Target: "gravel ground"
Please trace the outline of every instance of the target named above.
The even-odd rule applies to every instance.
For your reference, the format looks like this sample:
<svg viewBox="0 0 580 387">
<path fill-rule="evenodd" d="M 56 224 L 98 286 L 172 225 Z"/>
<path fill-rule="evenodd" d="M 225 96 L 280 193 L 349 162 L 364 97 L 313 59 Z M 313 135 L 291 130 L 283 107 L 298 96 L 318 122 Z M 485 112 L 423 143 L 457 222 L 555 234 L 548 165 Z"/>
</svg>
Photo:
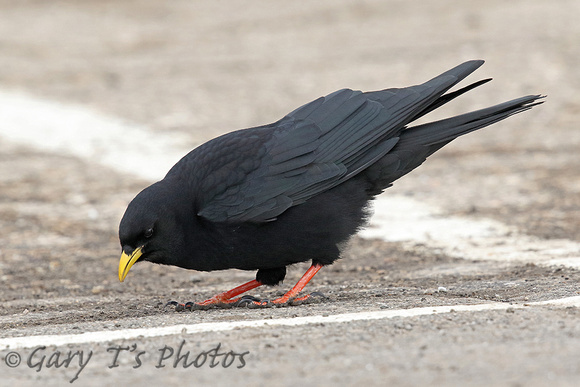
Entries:
<svg viewBox="0 0 580 387">
<path fill-rule="evenodd" d="M 0 88 L 76 105 L 148 127 L 157 132 L 186 138 L 189 148 L 230 130 L 273 122 L 297 106 L 342 87 L 368 90 L 419 83 L 467 59 L 484 58 L 487 64 L 476 73 L 477 79 L 493 76 L 495 80 L 431 116 L 438 118 L 528 94 L 548 94 L 547 104 L 498 125 L 454 142 L 388 191 L 443 208 L 445 214 L 494 219 L 538 238 L 580 240 L 580 132 L 576 126 L 580 107 L 579 1 L 489 1 L 485 3 L 396 1 L 239 2 L 157 1 L 1 1 L 0 8 Z M 454 258 L 424 245 L 355 238 L 341 260 L 320 272 L 308 288 L 326 294 L 325 300 L 290 308 L 226 309 L 178 313 L 163 306 L 169 299 L 200 300 L 253 278 L 253 273 L 238 271 L 202 273 L 148 264 L 135 266 L 124 283 L 117 282 L 118 223 L 130 198 L 151 182 L 81 159 L 2 140 L 0 129 L 0 337 L 9 337 L 302 316 L 492 302 L 524 303 L 579 295 L 580 274 L 573 268 Z M 574 386 L 580 376 L 579 309 L 545 307 L 472 312 L 336 324 L 261 328 L 49 348 L 44 353 L 93 350 L 93 358 L 74 383 L 88 386 L 114 383 L 183 385 L 191 380 L 203 385 L 356 385 Z M 35 369 L 24 362 L 17 368 L 6 367 L 8 351 L 2 351 L 0 385 L 61 385 L 73 379 L 80 366 Z M 157 369 L 165 345 L 177 350 L 183 339 L 185 349 L 196 355 L 216 347 L 239 354 L 248 351 L 242 368 L 239 355 L 231 367 L 173 367 L 170 359 Z M 135 369 L 134 356 L 119 356 L 119 367 L 112 367 L 112 347 L 135 344 L 143 352 L 143 366 Z M 271 298 L 290 287 L 308 266 L 292 266 L 283 287 L 257 289 L 253 294 Z M 23 360 L 34 349 L 21 349 Z"/>
</svg>

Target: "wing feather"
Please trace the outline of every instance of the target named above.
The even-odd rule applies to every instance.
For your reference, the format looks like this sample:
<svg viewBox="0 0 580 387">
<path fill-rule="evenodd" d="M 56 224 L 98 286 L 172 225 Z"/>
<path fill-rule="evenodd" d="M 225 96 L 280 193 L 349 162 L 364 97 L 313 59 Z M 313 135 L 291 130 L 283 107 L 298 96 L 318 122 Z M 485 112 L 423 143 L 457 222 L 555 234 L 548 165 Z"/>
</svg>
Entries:
<svg viewBox="0 0 580 387">
<path fill-rule="evenodd" d="M 295 110 L 274 124 L 234 132 L 207 143 L 205 152 L 213 155 L 206 158 L 207 171 L 203 174 L 198 215 L 215 222 L 264 222 L 274 219 L 290 208 L 326 191 L 351 178 L 387 155 L 399 141 L 401 133 L 409 122 L 435 106 L 439 106 L 451 98 L 441 99 L 443 94 L 458 82 L 481 65 L 481 61 L 471 61 L 458 66 L 423 84 L 406 88 L 385 90 L 365 93 L 348 89 L 343 89 L 315 100 Z M 400 158 L 393 157 L 393 169 L 399 168 Z"/>
</svg>

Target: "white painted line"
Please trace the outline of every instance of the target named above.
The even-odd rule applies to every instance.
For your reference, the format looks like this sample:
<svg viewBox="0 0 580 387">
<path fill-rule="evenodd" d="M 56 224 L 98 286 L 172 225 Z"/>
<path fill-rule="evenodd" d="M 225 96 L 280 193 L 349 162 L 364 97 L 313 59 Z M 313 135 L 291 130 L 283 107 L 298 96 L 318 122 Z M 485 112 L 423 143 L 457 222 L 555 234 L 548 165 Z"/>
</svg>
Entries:
<svg viewBox="0 0 580 387">
<path fill-rule="evenodd" d="M 125 173 L 130 173 L 153 181 L 162 178 L 172 165 L 190 150 L 183 139 L 151 131 L 146 128 L 124 122 L 118 119 L 100 114 L 84 107 L 42 100 L 19 93 L 0 92 L 0 137 L 46 151 L 71 155 L 97 162 Z M 488 219 L 443 216 L 441 210 L 412 199 L 392 194 L 388 192 L 375 200 L 375 214 L 372 218 L 370 227 L 360 233 L 362 237 L 410 243 L 424 243 L 430 247 L 442 249 L 445 254 L 455 257 L 478 260 L 520 261 L 548 265 L 561 265 L 580 269 L 580 243 L 569 240 L 545 240 L 521 234 L 499 222 Z"/>
<path fill-rule="evenodd" d="M 558 299 L 540 301 L 524 304 L 524 306 L 531 306 L 535 305 L 536 306 L 549 305 L 561 307 L 565 308 L 568 307 L 580 307 L 580 296 L 572 296 L 574 297 L 569 297 Z"/>
<path fill-rule="evenodd" d="M 260 328 L 274 326 L 299 326 L 322 323 L 327 324 L 397 318 L 405 318 L 455 312 L 476 312 L 496 310 L 504 310 L 510 308 L 518 309 L 535 306 L 543 306 L 550 305 L 562 308 L 573 306 L 580 307 L 580 296 L 522 304 L 493 303 L 470 305 L 457 305 L 426 307 L 409 309 L 389 310 L 349 313 L 325 316 L 320 315 L 288 318 L 206 323 L 137 329 L 129 329 L 110 331 L 99 331 L 70 335 L 53 335 L 20 337 L 0 339 L 0 350 L 26 348 L 41 346 L 61 346 L 71 344 L 96 343 L 105 343 L 117 340 L 123 340 L 184 334 L 196 334 L 208 332 L 219 332 L 249 328 Z"/>
<path fill-rule="evenodd" d="M 361 237 L 382 239 L 388 241 L 423 243 L 431 247 L 440 249 L 448 256 L 472 260 L 488 260 L 528 262 L 545 265 L 560 265 L 580 269 L 580 243 L 564 239 L 542 239 L 532 236 L 520 234 L 516 229 L 491 219 L 479 218 L 475 219 L 463 217 L 443 215 L 443 211 L 436 208 L 406 197 L 391 195 L 387 193 L 376 199 L 374 207 L 375 213 L 371 220 L 371 225 L 359 233 Z"/>
<path fill-rule="evenodd" d="M 154 133 L 143 127 L 101 114 L 82 106 L 43 100 L 21 93 L 0 91 L 0 136 L 11 141 L 50 152 L 78 157 L 82 159 L 94 161 L 122 172 L 129 173 L 149 180 L 160 180 L 167 172 L 188 150 L 184 148 L 185 139 L 173 136 L 162 136 Z"/>
</svg>

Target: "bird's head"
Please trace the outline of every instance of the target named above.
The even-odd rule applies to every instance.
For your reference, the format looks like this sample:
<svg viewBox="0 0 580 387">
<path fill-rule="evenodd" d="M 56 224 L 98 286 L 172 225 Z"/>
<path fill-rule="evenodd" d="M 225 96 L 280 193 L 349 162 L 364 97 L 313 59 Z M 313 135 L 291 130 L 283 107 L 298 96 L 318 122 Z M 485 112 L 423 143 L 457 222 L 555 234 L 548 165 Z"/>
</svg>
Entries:
<svg viewBox="0 0 580 387">
<path fill-rule="evenodd" d="M 171 190 L 162 181 L 154 184 L 140 192 L 130 203 L 120 223 L 119 234 L 122 252 L 119 264 L 119 280 L 123 282 L 132 266 L 137 262 L 146 261 L 162 264 L 174 264 L 175 252 L 181 250 L 182 246 L 181 237 L 183 233 L 178 231 L 179 223 L 176 213 L 179 208 L 171 194 Z"/>
</svg>

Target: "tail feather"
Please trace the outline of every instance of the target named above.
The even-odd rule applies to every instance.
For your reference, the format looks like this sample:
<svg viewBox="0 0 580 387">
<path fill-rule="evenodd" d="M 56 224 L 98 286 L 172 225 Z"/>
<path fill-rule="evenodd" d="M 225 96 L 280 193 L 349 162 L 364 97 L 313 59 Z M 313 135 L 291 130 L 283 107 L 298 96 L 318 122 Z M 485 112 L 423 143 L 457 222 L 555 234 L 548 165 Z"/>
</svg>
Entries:
<svg viewBox="0 0 580 387">
<path fill-rule="evenodd" d="M 527 110 L 536 105 L 543 103 L 542 101 L 535 102 L 543 96 L 540 95 L 529 95 L 487 108 L 449 118 L 412 127 L 403 131 L 399 142 L 396 146 L 412 145 L 412 144 L 428 146 L 443 142 L 448 142 L 460 136 L 502 120 L 514 114 Z"/>
<path fill-rule="evenodd" d="M 541 95 L 529 95 L 487 108 L 445 119 L 420 125 L 406 129 L 401 132 L 399 141 L 388 154 L 365 171 L 365 175 L 370 184 L 369 195 L 375 195 L 392 185 L 394 181 L 421 165 L 428 157 L 459 136 L 466 134 L 485 127 L 502 120 L 512 115 L 522 112 L 542 103 L 539 99 L 545 98 Z M 474 84 L 455 92 L 460 94 L 478 85 Z"/>
<path fill-rule="evenodd" d="M 463 94 L 492 80 L 492 77 L 487 79 L 481 80 L 458 90 L 450 93 L 445 94 L 440 97 L 434 102 L 418 114 L 412 118 L 413 121 L 419 118 L 440 107 Z"/>
</svg>

